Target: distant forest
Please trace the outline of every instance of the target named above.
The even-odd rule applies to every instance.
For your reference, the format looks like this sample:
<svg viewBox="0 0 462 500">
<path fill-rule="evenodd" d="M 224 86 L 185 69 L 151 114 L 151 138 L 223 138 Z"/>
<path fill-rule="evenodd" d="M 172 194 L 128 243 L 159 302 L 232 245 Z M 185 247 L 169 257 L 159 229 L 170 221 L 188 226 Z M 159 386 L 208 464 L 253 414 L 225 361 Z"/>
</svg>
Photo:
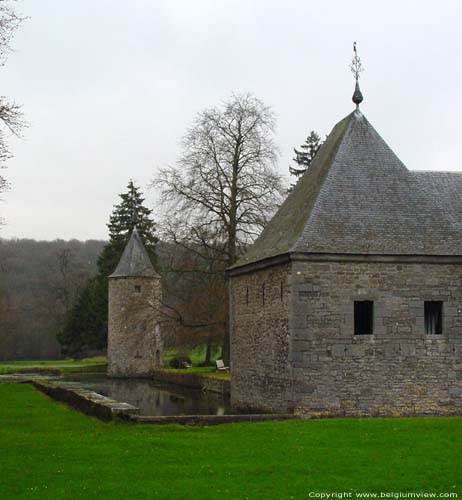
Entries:
<svg viewBox="0 0 462 500">
<path fill-rule="evenodd" d="M 62 357 L 62 346 L 57 340 L 57 334 L 63 329 L 66 318 L 89 279 L 97 274 L 97 259 L 107 242 L 95 240 L 82 241 L 74 240 L 37 241 L 30 239 L 15 239 L 9 240 L 0 238 L 0 360 L 55 359 Z M 200 294 L 202 274 L 176 272 L 171 268 L 178 264 L 180 269 L 188 263 L 188 255 L 182 247 L 160 242 L 156 245 L 157 265 L 163 276 L 164 296 L 175 316 L 180 312 L 189 316 L 202 312 L 197 302 L 209 299 Z M 192 347 L 209 343 L 218 344 L 223 332 L 212 332 L 210 328 L 183 328 L 165 316 L 164 321 L 169 333 L 165 341 L 166 347 L 182 345 Z M 88 356 L 94 353 L 86 352 Z"/>
<path fill-rule="evenodd" d="M 95 274 L 97 258 L 106 242 L 93 240 L 83 242 L 76 240 L 37 241 L 29 239 L 0 240 L 0 360 L 58 358 L 61 354 L 61 347 L 55 337 L 62 327 L 66 313 L 73 304 L 79 292 L 89 278 Z"/>
</svg>

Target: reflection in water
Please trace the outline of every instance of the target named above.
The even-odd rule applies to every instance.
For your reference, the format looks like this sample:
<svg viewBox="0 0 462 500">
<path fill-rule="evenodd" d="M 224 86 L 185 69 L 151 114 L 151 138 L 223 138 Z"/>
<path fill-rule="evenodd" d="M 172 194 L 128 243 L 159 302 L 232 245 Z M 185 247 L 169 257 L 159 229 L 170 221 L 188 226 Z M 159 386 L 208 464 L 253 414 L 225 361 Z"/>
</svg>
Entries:
<svg viewBox="0 0 462 500">
<path fill-rule="evenodd" d="M 140 415 L 151 416 L 178 415 L 222 415 L 230 413 L 230 406 L 229 397 L 219 394 L 175 386 L 159 385 L 150 380 L 142 379 L 109 379 L 105 375 L 97 376 L 93 374 L 86 376 L 82 374 L 77 375 L 73 374 L 66 379 L 79 382 L 85 387 L 120 402 L 125 402 L 140 408 Z"/>
</svg>

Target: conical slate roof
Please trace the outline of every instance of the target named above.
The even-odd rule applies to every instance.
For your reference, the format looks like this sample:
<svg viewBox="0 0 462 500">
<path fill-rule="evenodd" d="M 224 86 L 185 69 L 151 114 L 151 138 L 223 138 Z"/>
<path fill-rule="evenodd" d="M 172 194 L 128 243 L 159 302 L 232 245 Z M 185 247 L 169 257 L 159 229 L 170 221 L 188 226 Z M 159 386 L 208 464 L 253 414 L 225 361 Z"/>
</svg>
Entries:
<svg viewBox="0 0 462 500">
<path fill-rule="evenodd" d="M 158 273 L 155 271 L 145 248 L 135 227 L 114 273 L 109 276 L 110 278 L 127 277 L 159 277 Z"/>
<path fill-rule="evenodd" d="M 462 255 L 462 173 L 412 172 L 407 169 L 379 135 L 361 112 L 356 110 L 341 121 L 335 126 L 308 169 L 249 251 L 234 267 L 238 267 L 286 253 L 374 254 L 379 255 Z"/>
</svg>

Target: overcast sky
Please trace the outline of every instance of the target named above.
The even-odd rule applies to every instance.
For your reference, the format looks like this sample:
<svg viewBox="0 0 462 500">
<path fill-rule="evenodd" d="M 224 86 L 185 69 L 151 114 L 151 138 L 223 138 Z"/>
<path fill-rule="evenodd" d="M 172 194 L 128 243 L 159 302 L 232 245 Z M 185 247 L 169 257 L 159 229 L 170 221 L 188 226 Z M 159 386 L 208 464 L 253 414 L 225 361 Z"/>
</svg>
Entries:
<svg viewBox="0 0 462 500">
<path fill-rule="evenodd" d="M 115 0 L 23 0 L 18 7 L 29 19 L 19 30 L 13 42 L 15 51 L 1 70 L 1 94 L 20 101 L 30 125 L 22 140 L 10 139 L 14 156 L 5 173 L 13 188 L 3 195 L 0 212 L 8 221 L 0 231 L 0 237 L 106 239 L 106 222 L 114 204 L 130 178 L 134 178 L 146 192 L 149 205 L 154 203 L 155 193 L 146 189 L 157 167 L 174 163 L 179 154 L 179 141 L 197 112 L 219 103 L 233 92 L 250 91 L 273 108 L 278 117 L 277 140 L 282 152 L 279 164 L 280 173 L 287 175 L 293 146 L 298 146 L 312 129 L 323 135 L 354 108 L 351 100 L 354 84 L 349 68 L 353 40 L 357 40 L 364 70 L 361 80 L 363 112 L 409 169 L 462 170 L 461 120 L 462 112 L 462 2 L 454 0 L 321 1 L 301 0 L 135 0 L 131 2 Z"/>
</svg>

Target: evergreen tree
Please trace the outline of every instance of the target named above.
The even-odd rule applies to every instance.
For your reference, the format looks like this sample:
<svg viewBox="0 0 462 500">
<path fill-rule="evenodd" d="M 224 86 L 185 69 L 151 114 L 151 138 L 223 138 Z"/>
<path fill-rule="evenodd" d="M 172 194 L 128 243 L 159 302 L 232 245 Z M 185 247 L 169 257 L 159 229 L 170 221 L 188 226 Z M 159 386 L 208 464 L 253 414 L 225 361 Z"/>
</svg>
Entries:
<svg viewBox="0 0 462 500">
<path fill-rule="evenodd" d="M 297 180 L 305 173 L 318 151 L 322 144 L 320 136 L 314 131 L 311 131 L 304 143 L 300 146 L 300 150 L 293 148 L 296 156 L 292 159 L 297 165 L 297 167 L 289 166 L 289 170 L 290 174 L 296 176 Z"/>
<path fill-rule="evenodd" d="M 70 356 L 76 358 L 82 353 L 89 349 L 94 349 L 99 350 L 105 348 L 99 333 L 101 322 L 99 317 L 93 306 L 93 287 L 95 279 L 89 281 L 88 285 L 81 291 L 76 303 L 68 313 L 64 329 L 57 337 L 62 346 L 62 351 L 65 356 Z"/>
<path fill-rule="evenodd" d="M 77 302 L 70 312 L 63 330 L 58 339 L 62 345 L 64 353 L 75 357 L 84 351 L 105 349 L 107 344 L 108 300 L 108 276 L 114 272 L 132 232 L 135 224 L 152 262 L 156 265 L 155 247 L 158 240 L 155 236 L 155 225 L 152 219 L 152 211 L 144 206 L 144 199 L 138 187 L 130 180 L 126 193 L 119 195 L 121 199 L 120 203 L 115 205 L 108 224 L 109 234 L 109 241 L 97 259 L 98 273 L 87 285 L 82 291 Z"/>
</svg>

